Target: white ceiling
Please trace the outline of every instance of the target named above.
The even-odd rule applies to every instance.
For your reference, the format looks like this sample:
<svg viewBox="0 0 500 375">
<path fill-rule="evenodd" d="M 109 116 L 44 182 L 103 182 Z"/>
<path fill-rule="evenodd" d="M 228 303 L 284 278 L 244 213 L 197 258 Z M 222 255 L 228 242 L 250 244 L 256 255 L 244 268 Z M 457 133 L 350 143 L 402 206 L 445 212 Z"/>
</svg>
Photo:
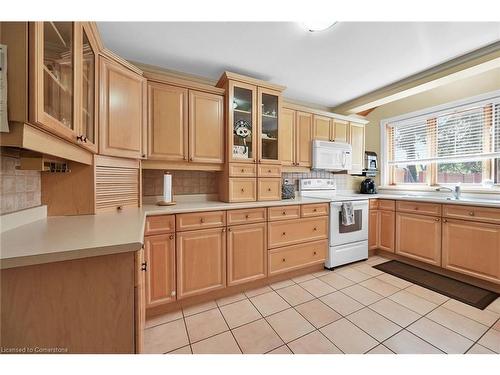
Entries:
<svg viewBox="0 0 500 375">
<path fill-rule="evenodd" d="M 326 31 L 313 33 L 305 31 L 298 23 L 284 22 L 132 22 L 99 22 L 98 24 L 105 46 L 127 59 L 215 79 L 225 70 L 241 73 L 287 86 L 285 97 L 292 99 L 332 107 L 491 43 L 500 40 L 500 23 L 419 22 L 415 23 L 349 22 L 338 23 Z"/>
</svg>

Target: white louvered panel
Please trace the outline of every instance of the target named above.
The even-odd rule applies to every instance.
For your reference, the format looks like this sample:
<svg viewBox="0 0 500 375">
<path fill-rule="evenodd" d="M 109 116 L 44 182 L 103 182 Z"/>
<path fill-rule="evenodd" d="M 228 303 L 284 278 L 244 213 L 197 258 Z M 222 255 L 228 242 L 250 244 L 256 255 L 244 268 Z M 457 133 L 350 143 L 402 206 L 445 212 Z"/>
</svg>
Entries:
<svg viewBox="0 0 500 375">
<path fill-rule="evenodd" d="M 133 206 L 135 207 L 139 206 L 139 170 L 134 168 L 96 166 L 96 176 L 95 180 L 96 188 L 96 211 L 114 209 L 121 207 Z"/>
</svg>

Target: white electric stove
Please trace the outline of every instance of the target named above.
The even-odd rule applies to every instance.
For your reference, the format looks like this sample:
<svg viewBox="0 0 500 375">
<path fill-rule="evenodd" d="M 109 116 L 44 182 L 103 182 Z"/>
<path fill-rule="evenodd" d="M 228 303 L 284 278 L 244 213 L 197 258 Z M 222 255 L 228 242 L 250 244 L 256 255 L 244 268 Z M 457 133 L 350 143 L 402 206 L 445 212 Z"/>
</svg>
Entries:
<svg viewBox="0 0 500 375">
<path fill-rule="evenodd" d="M 325 268 L 332 269 L 339 266 L 368 258 L 368 226 L 369 208 L 368 197 L 353 193 L 338 193 L 336 187 L 335 179 L 301 179 L 299 185 L 299 189 L 300 195 L 305 197 L 322 198 L 330 200 L 329 241 L 329 250 L 325 264 Z M 342 224 L 341 216 L 342 206 L 343 202 L 351 202 L 354 210 L 354 224 L 346 226 Z"/>
</svg>

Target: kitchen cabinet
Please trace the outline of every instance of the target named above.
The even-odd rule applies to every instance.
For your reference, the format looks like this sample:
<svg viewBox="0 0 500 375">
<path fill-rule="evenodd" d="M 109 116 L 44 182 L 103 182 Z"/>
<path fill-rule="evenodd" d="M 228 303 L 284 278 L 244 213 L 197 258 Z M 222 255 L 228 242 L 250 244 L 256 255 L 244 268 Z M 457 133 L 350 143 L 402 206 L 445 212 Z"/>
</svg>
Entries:
<svg viewBox="0 0 500 375">
<path fill-rule="evenodd" d="M 396 212 L 396 240 L 395 253 L 404 256 L 427 263 L 437 266 L 441 266 L 441 219 L 438 217 L 425 215 L 413 214 L 401 212 Z"/>
<path fill-rule="evenodd" d="M 351 122 L 348 127 L 349 132 L 348 135 L 348 141 L 352 147 L 352 168 L 348 172 L 351 174 L 360 174 L 364 167 L 365 145 L 365 130 L 364 125 Z"/>
<path fill-rule="evenodd" d="M 379 212 L 376 210 L 370 210 L 369 213 L 369 250 L 374 250 L 378 248 L 379 244 Z"/>
<path fill-rule="evenodd" d="M 338 119 L 333 119 L 333 123 L 334 135 L 333 139 L 336 141 L 341 142 L 349 142 L 349 133 L 348 131 L 349 125 L 348 121 L 346 121 Z"/>
<path fill-rule="evenodd" d="M 378 227 L 377 246 L 379 249 L 391 252 L 395 251 L 394 243 L 395 241 L 395 212 L 383 210 L 379 210 L 377 219 L 378 223 Z"/>
<path fill-rule="evenodd" d="M 279 91 L 258 87 L 257 95 L 258 94 L 258 135 L 258 163 L 271 164 L 281 164 L 280 158 L 279 137 L 279 122 L 281 114 L 281 94 Z"/>
<path fill-rule="evenodd" d="M 189 90 L 189 161 L 197 163 L 207 163 L 222 164 L 224 161 L 224 126 L 223 103 L 223 97 L 218 95 L 199 91 Z"/>
<path fill-rule="evenodd" d="M 177 298 L 181 299 L 192 296 L 223 288 L 226 286 L 226 228 L 216 228 L 183 232 L 177 234 L 176 247 Z"/>
<path fill-rule="evenodd" d="M 442 232 L 442 266 L 447 269 L 485 280 L 497 283 L 500 281 L 500 225 L 452 219 L 443 219 Z"/>
<path fill-rule="evenodd" d="M 174 301 L 176 297 L 175 244 L 175 234 L 169 234 L 150 236 L 146 236 L 144 244 L 145 248 L 146 276 L 146 307 L 148 308 Z"/>
<path fill-rule="evenodd" d="M 317 115 L 313 115 L 313 134 L 312 139 L 314 140 L 333 141 L 335 132 L 333 119 L 329 118 L 329 117 Z"/>
<path fill-rule="evenodd" d="M 296 166 L 307 167 L 311 167 L 312 163 L 312 141 L 313 115 L 309 113 L 297 111 L 296 116 Z"/>
<path fill-rule="evenodd" d="M 144 104 L 146 104 L 146 80 L 137 72 L 122 64 L 107 57 L 101 56 L 100 61 L 100 95 L 99 134 L 99 153 L 103 155 L 114 156 L 138 159 L 143 157 L 143 144 L 142 135 L 146 133 L 143 128 L 146 124 Z"/>
<path fill-rule="evenodd" d="M 152 160 L 185 161 L 188 159 L 188 89 L 154 82 L 148 82 L 148 143 L 147 158 Z"/>
<path fill-rule="evenodd" d="M 328 240 L 322 240 L 300 244 L 269 250 L 268 254 L 269 260 L 269 274 L 270 276 L 302 268 L 316 264 L 324 263 L 328 246 Z"/>
<path fill-rule="evenodd" d="M 296 165 L 296 111 L 288 108 L 283 108 L 282 110 L 280 130 L 280 136 L 281 160 L 283 166 L 292 166 Z"/>
<path fill-rule="evenodd" d="M 266 230 L 266 222 L 261 223 L 231 226 L 228 228 L 227 245 L 227 275 L 228 285 L 235 285 L 263 278 L 267 276 L 267 253 Z"/>
<path fill-rule="evenodd" d="M 281 178 L 257 178 L 257 196 L 259 201 L 275 201 L 281 199 Z"/>
<path fill-rule="evenodd" d="M 271 248 L 281 247 L 295 244 L 303 242 L 313 241 L 327 238 L 328 234 L 328 217 L 314 217 L 312 218 L 308 218 L 300 219 L 269 222 L 268 227 L 268 247 Z"/>
</svg>

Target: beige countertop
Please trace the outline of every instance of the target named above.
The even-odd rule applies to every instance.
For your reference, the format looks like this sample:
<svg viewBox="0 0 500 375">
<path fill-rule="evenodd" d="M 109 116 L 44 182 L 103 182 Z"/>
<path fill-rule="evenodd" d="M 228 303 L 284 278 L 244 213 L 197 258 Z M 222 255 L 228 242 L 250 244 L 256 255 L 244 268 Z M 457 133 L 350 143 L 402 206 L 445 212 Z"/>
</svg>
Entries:
<svg viewBox="0 0 500 375">
<path fill-rule="evenodd" d="M 389 199 L 394 200 L 415 201 L 428 202 L 442 204 L 446 204 L 463 205 L 474 206 L 489 207 L 500 208 L 500 200 L 474 197 L 464 197 L 457 200 L 452 198 L 448 199 L 452 195 L 441 196 L 410 194 L 399 194 L 381 193 L 370 195 L 369 196 L 370 199 Z"/>
<path fill-rule="evenodd" d="M 172 206 L 145 205 L 137 209 L 129 208 L 119 212 L 112 212 L 93 215 L 48 217 L 1 233 L 0 248 L 0 269 L 69 260 L 102 255 L 139 250 L 142 246 L 145 220 L 147 215 L 155 215 L 222 210 L 315 203 L 328 201 L 323 199 L 297 197 L 293 200 L 265 202 L 229 203 L 214 201 L 192 201 L 180 202 Z"/>
</svg>

